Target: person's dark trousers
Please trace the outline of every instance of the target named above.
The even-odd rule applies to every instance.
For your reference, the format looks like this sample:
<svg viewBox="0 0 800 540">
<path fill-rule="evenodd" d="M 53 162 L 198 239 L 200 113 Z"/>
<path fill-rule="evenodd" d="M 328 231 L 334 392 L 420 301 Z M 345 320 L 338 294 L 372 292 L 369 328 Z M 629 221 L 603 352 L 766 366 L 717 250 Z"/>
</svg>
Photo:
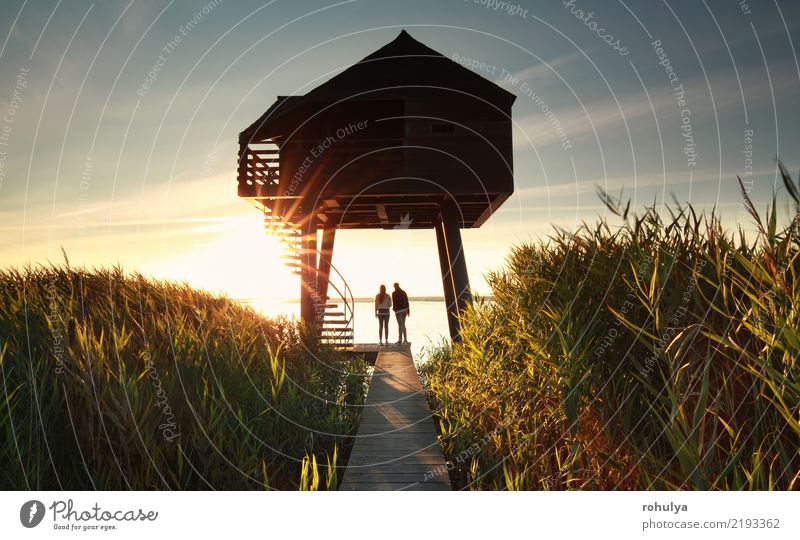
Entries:
<svg viewBox="0 0 800 540">
<path fill-rule="evenodd" d="M 403 310 L 395 313 L 398 324 L 399 333 L 398 342 L 406 342 L 408 341 L 406 325 L 406 319 L 408 314 L 407 310 Z"/>
<path fill-rule="evenodd" d="M 385 334 L 385 340 L 388 345 L 388 340 L 389 320 L 390 316 L 388 310 L 384 313 L 378 313 L 379 329 L 379 342 L 381 339 L 381 334 Z"/>
</svg>

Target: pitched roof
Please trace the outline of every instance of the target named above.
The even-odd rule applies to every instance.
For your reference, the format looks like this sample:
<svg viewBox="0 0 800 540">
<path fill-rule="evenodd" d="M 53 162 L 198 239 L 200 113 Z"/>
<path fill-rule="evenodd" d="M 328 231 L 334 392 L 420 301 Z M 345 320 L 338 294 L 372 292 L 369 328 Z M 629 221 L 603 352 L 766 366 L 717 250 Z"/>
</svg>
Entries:
<svg viewBox="0 0 800 540">
<path fill-rule="evenodd" d="M 418 41 L 403 29 L 395 39 L 335 76 L 303 96 L 280 97 L 261 117 L 243 132 L 241 136 L 251 134 L 261 127 L 276 120 L 302 102 L 323 101 L 353 97 L 362 94 L 369 96 L 371 92 L 390 88 L 417 87 L 443 88 L 467 93 L 490 101 L 513 102 L 515 96 L 503 88 Z"/>
<path fill-rule="evenodd" d="M 456 89 L 479 94 L 486 97 L 501 96 L 513 98 L 513 94 L 415 39 L 403 29 L 395 39 L 308 93 L 305 97 L 338 97 L 347 96 L 360 92 L 382 88 L 400 86 L 430 86 Z"/>
</svg>

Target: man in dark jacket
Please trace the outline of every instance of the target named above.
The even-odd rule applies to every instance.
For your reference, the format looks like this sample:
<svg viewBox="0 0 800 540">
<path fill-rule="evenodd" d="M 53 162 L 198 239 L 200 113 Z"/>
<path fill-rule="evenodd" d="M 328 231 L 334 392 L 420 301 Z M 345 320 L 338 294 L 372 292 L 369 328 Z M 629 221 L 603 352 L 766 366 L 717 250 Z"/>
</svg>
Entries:
<svg viewBox="0 0 800 540">
<path fill-rule="evenodd" d="M 407 295 L 405 291 L 401 289 L 398 283 L 394 283 L 394 290 L 392 293 L 392 303 L 399 329 L 399 335 L 398 344 L 404 343 L 408 343 L 406 325 L 405 321 L 408 316 L 410 316 L 410 307 Z"/>
</svg>

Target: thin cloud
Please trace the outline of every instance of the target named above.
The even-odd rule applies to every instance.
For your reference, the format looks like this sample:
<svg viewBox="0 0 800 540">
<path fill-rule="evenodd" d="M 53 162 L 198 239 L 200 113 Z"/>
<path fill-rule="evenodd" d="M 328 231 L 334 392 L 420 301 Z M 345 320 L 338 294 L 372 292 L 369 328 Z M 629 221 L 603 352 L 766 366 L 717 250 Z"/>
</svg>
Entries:
<svg viewBox="0 0 800 540">
<path fill-rule="evenodd" d="M 662 84 L 656 92 L 648 89 L 649 97 L 642 91 L 616 95 L 618 103 L 611 97 L 582 104 L 574 103 L 566 107 L 550 107 L 568 138 L 572 140 L 606 128 L 621 126 L 626 122 L 632 131 L 638 121 L 652 122 L 653 112 L 659 117 L 672 114 L 676 109 L 675 96 L 671 87 Z M 725 109 L 733 107 L 741 108 L 741 95 L 735 75 L 728 71 L 709 75 L 710 94 L 705 78 L 699 76 L 683 81 L 687 94 L 688 104 L 695 119 L 711 116 L 716 111 L 718 115 Z M 558 144 L 559 140 L 552 121 L 542 112 L 537 111 L 518 120 L 515 127 L 514 146 L 518 148 L 527 147 L 531 144 L 537 145 Z M 745 71 L 740 71 L 740 76 L 748 109 L 771 102 L 773 98 L 769 85 L 764 84 L 765 73 L 762 66 L 754 66 Z M 789 64 L 771 68 L 774 96 L 796 92 L 796 80 L 786 68 Z M 527 98 L 523 95 L 517 103 Z"/>
<path fill-rule="evenodd" d="M 57 218 L 71 217 L 95 213 L 100 211 L 107 210 L 127 204 L 127 202 L 116 202 L 118 203 L 96 204 L 90 207 L 79 210 L 57 214 Z"/>
<path fill-rule="evenodd" d="M 735 172 L 729 173 L 715 169 L 700 169 L 690 175 L 688 171 L 679 173 L 671 172 L 664 174 L 659 173 L 641 174 L 634 176 L 610 177 L 611 178 L 596 177 L 591 179 L 574 182 L 522 188 L 514 191 L 519 197 L 525 199 L 535 197 L 554 197 L 592 193 L 596 192 L 596 185 L 612 193 L 617 192 L 622 189 L 635 190 L 644 188 L 657 187 L 669 187 L 683 184 L 728 181 L 735 177 Z M 754 176 L 771 175 L 775 173 L 775 167 L 759 169 L 753 172 Z"/>
<path fill-rule="evenodd" d="M 523 69 L 512 74 L 513 78 L 519 81 L 525 81 L 529 83 L 537 82 L 550 78 L 557 79 L 553 72 L 556 68 L 564 66 L 584 58 L 582 51 L 574 51 Z M 499 78 L 495 82 L 499 85 L 513 91 L 514 85 L 507 79 Z M 586 49 L 585 53 L 589 53 L 594 49 Z"/>
</svg>

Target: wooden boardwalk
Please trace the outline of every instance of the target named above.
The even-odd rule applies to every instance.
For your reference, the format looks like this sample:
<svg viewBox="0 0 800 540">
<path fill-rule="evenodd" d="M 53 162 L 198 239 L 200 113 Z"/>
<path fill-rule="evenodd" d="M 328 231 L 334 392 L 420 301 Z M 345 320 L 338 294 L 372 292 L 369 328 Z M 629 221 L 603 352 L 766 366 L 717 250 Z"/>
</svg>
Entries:
<svg viewBox="0 0 800 540">
<path fill-rule="evenodd" d="M 377 357 L 371 382 L 354 445 L 339 490 L 408 490 L 443 491 L 451 489 L 442 451 L 437 439 L 437 433 L 409 348 L 398 347 L 380 351 Z"/>
</svg>

